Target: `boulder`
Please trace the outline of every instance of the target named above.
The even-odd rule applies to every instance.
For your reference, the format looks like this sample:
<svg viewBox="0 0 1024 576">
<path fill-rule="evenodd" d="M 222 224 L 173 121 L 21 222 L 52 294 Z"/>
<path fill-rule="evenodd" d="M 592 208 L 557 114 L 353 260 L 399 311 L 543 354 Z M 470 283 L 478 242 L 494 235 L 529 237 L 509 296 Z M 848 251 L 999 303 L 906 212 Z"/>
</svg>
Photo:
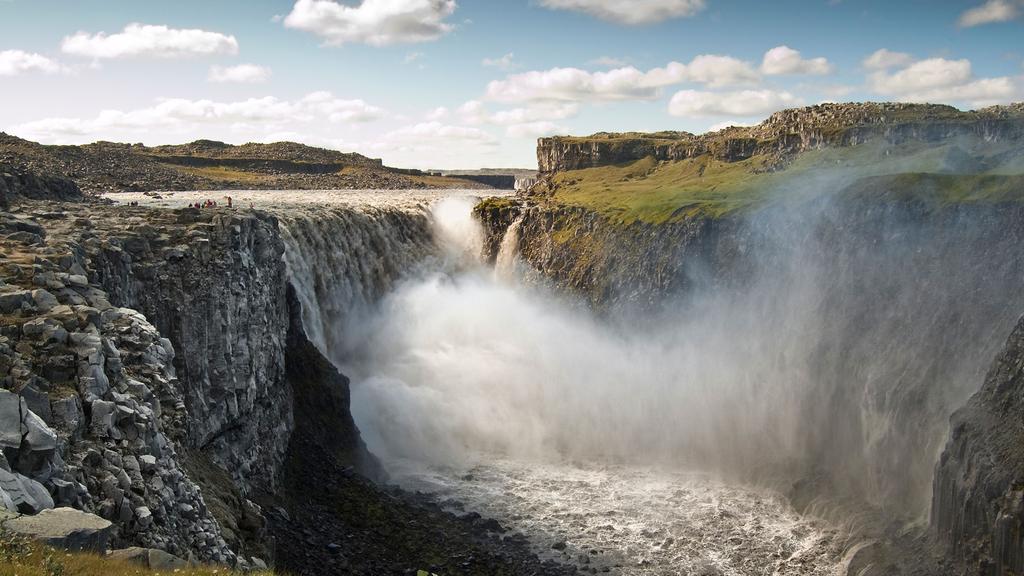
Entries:
<svg viewBox="0 0 1024 576">
<path fill-rule="evenodd" d="M 7 497 L 1 497 L 7 510 L 29 514 L 35 514 L 54 507 L 54 503 L 48 491 L 39 483 L 20 474 L 0 470 L 0 492 Z M 13 507 L 8 506 L 8 500 Z"/>
<path fill-rule="evenodd" d="M 57 439 L 56 434 L 46 423 L 43 419 L 30 410 L 26 409 L 23 413 L 23 418 L 22 423 L 25 434 L 23 441 L 22 449 L 34 453 L 45 453 L 52 452 L 56 447 Z"/>
<path fill-rule="evenodd" d="M 0 312 L 7 314 L 13 313 L 21 310 L 23 305 L 33 302 L 32 291 L 24 290 L 13 292 L 0 294 Z"/>
<path fill-rule="evenodd" d="M 167 572 L 189 568 L 188 562 L 161 550 L 156 549 L 132 547 L 132 548 L 111 551 L 108 555 L 110 559 L 134 562 L 144 567 L 154 571 Z"/>
<path fill-rule="evenodd" d="M 20 448 L 24 432 L 22 428 L 22 412 L 23 400 L 17 395 L 5 390 L 0 390 L 0 450 L 16 450 Z"/>
<path fill-rule="evenodd" d="M 48 312 L 59 305 L 58 299 L 51 293 L 43 289 L 37 289 L 32 291 L 32 298 L 37 308 L 44 313 Z"/>
<path fill-rule="evenodd" d="M 34 384 L 30 384 L 21 389 L 19 394 L 24 400 L 29 410 L 39 416 L 44 422 L 49 423 L 52 417 L 52 411 L 49 396 Z"/>
<path fill-rule="evenodd" d="M 110 522 L 94 515 L 70 508 L 59 508 L 44 511 L 34 516 L 23 516 L 4 522 L 3 527 L 8 531 L 37 540 L 49 546 L 72 551 L 106 552 L 114 528 Z"/>
<path fill-rule="evenodd" d="M 91 430 L 93 434 L 100 438 L 114 437 L 119 440 L 120 436 L 114 427 L 114 417 L 117 406 L 112 402 L 97 400 L 90 405 L 92 410 L 91 417 Z"/>
</svg>

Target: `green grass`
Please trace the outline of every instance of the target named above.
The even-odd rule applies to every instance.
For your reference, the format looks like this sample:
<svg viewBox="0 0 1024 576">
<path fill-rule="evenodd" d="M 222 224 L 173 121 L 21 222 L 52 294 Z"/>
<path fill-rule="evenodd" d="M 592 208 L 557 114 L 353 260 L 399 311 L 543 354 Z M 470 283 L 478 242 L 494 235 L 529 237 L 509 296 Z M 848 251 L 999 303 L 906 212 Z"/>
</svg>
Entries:
<svg viewBox="0 0 1024 576">
<path fill-rule="evenodd" d="M 659 224 L 701 215 L 716 218 L 775 202 L 803 200 L 849 188 L 859 194 L 866 194 L 873 189 L 876 195 L 905 199 L 916 196 L 940 205 L 956 202 L 1024 201 L 1024 182 L 1020 150 L 1007 150 L 986 146 L 963 150 L 952 144 L 941 146 L 907 144 L 895 149 L 869 145 L 811 151 L 799 155 L 786 167 L 773 167 L 771 159 L 762 156 L 731 163 L 711 159 L 707 156 L 675 162 L 660 162 L 647 158 L 629 163 L 563 172 L 553 176 L 554 202 L 596 211 L 612 221 L 627 225 L 637 221 Z M 960 158 L 966 158 L 981 171 L 977 174 L 953 174 Z"/>
<path fill-rule="evenodd" d="M 514 197 L 506 196 L 493 196 L 485 198 L 479 202 L 476 208 L 477 211 L 481 211 L 500 210 L 510 208 L 517 205 L 518 201 Z"/>
<path fill-rule="evenodd" d="M 177 576 L 231 576 L 236 573 L 225 567 L 198 567 L 165 572 L 152 571 L 132 562 L 111 559 L 96 554 L 78 553 L 69 553 L 40 545 L 23 538 L 4 532 L 0 532 L 0 576 L 149 576 L 173 574 Z M 272 572 L 251 572 L 249 576 L 273 576 Z"/>
<path fill-rule="evenodd" d="M 913 201 L 939 208 L 956 204 L 1021 202 L 1024 198 L 1024 175 L 965 174 L 942 174 L 914 172 L 863 178 L 855 183 L 846 191 L 851 197 L 868 196 L 894 201 Z"/>
<path fill-rule="evenodd" d="M 247 182 L 260 182 L 269 179 L 267 175 L 254 172 L 250 172 L 224 166 L 206 167 L 192 167 L 172 165 L 164 165 L 176 170 L 188 174 L 216 181 Z"/>
</svg>

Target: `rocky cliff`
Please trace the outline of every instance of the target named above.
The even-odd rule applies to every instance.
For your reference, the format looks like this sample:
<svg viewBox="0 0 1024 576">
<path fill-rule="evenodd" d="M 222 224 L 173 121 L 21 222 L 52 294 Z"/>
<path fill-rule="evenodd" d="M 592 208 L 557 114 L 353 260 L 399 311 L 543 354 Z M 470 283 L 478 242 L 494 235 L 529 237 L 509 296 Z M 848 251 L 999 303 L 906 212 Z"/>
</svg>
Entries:
<svg viewBox="0 0 1024 576">
<path fill-rule="evenodd" d="M 1024 422 L 1021 417 L 1024 412 L 1024 324 L 1023 320 L 1015 328 L 991 367 L 981 389 L 952 418 L 950 439 L 936 468 L 931 522 L 940 537 L 953 549 L 966 567 L 964 573 L 1003 576 L 1024 573 Z"/>
<path fill-rule="evenodd" d="M 116 541 L 163 549 L 181 556 L 234 564 L 235 559 L 196 485 L 182 466 L 180 438 L 188 420 L 184 395 L 173 364 L 175 348 L 140 312 L 112 305 L 110 295 L 89 280 L 91 264 L 83 242 L 91 235 L 81 209 L 68 214 L 61 205 L 35 205 L 5 216 L 3 303 L 4 326 L 0 342 L 2 348 L 3 460 L 0 465 L 4 506 L 23 512 L 35 512 L 58 505 L 94 512 L 119 524 Z M 61 222 L 80 230 L 83 237 L 52 234 L 40 224 Z"/>
<path fill-rule="evenodd" d="M 704 157 L 725 162 L 735 162 L 764 155 L 771 159 L 771 168 L 777 168 L 797 154 L 815 149 L 851 146 L 877 140 L 893 145 L 909 142 L 939 142 L 966 136 L 994 142 L 1020 139 L 1024 134 L 1024 108 L 1021 104 L 983 109 L 975 112 L 963 112 L 948 106 L 912 104 L 867 103 L 863 104 L 827 104 L 778 112 L 761 124 L 751 127 L 734 127 L 702 135 L 679 132 L 666 132 L 650 134 L 628 133 L 601 133 L 588 137 L 556 137 L 539 139 L 538 160 L 541 173 L 546 174 L 625 163 L 649 157 L 662 161 L 676 161 Z"/>
<path fill-rule="evenodd" d="M 176 346 L 175 367 L 185 395 L 185 407 L 189 417 L 181 431 L 190 448 L 204 450 L 247 491 L 256 484 L 273 485 L 277 468 L 283 458 L 292 424 L 291 392 L 285 384 L 284 349 L 288 325 L 283 247 L 275 217 L 263 213 L 233 214 L 187 209 L 175 212 L 141 210 L 121 214 L 113 218 L 96 215 L 91 220 L 90 237 L 83 242 L 95 281 L 105 289 L 114 304 L 142 312 Z"/>
<path fill-rule="evenodd" d="M 4 506 L 30 513 L 59 504 L 92 511 L 118 524 L 116 543 L 142 545 L 204 560 L 248 566 L 250 555 L 268 559 L 273 550 L 262 510 L 248 498 L 277 490 L 294 428 L 294 396 L 320 386 L 319 401 L 303 396 L 302 406 L 323 402 L 319 423 L 339 422 L 330 441 L 345 451 L 340 461 L 371 465 L 347 409 L 347 383 L 294 325 L 299 306 L 289 299 L 283 240 L 276 217 L 257 211 L 150 210 L 82 202 L 77 204 L 21 202 L 5 217 L 3 311 L 6 316 L 3 345 L 6 353 L 2 424 L 16 426 L 4 434 Z"/>
<path fill-rule="evenodd" d="M 80 199 L 82 194 L 77 185 L 72 181 L 58 177 L 44 176 L 0 163 L 0 208 L 7 209 L 11 202 L 21 199 L 54 200 L 71 200 Z"/>
<path fill-rule="evenodd" d="M 350 412 L 348 381 L 322 353 L 358 344 L 358 335 L 345 335 L 344 328 L 422 261 L 439 256 L 428 211 L 414 201 L 394 206 L 288 206 L 272 214 L 257 210 L 167 210 L 116 205 L 87 198 L 74 201 L 37 200 L 20 193 L 0 218 L 0 510 L 32 515 L 59 505 L 92 512 L 112 522 L 111 546 L 143 546 L 199 561 L 224 563 L 245 569 L 276 562 L 278 569 L 297 574 L 322 574 L 326 570 L 360 574 L 394 573 L 434 566 L 438 572 L 479 574 L 564 573 L 560 567 L 539 563 L 522 540 L 503 540 L 493 526 L 478 518 L 457 519 L 424 499 L 379 487 L 359 474 L 380 478 L 380 467 L 364 446 Z"/>
</svg>

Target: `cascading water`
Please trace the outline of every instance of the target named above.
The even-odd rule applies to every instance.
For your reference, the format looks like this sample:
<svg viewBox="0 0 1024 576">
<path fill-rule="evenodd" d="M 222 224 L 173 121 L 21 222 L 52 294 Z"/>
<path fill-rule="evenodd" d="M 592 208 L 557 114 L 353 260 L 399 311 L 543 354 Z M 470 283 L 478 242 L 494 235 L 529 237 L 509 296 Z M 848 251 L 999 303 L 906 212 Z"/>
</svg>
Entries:
<svg viewBox="0 0 1024 576">
<path fill-rule="evenodd" d="M 791 505 L 828 517 L 829 510 L 878 509 L 905 522 L 926 517 L 934 459 L 945 438 L 948 415 L 980 384 L 981 375 L 1024 305 L 1022 214 L 1001 206 L 963 206 L 932 212 L 908 203 L 816 203 L 765 210 L 719 227 L 710 245 L 685 265 L 686 294 L 665 294 L 657 315 L 620 310 L 597 316 L 567 294 L 537 284 L 530 263 L 516 264 L 529 214 L 506 231 L 496 273 L 477 260 L 484 236 L 470 214 L 475 199 L 413 193 L 336 194 L 320 206 L 311 206 L 309 193 L 280 210 L 283 193 L 251 197 L 272 207 L 282 225 L 289 274 L 304 305 L 305 325 L 314 342 L 353 379 L 353 412 L 368 443 L 403 485 L 430 489 L 460 507 L 485 513 L 531 538 L 540 553 L 623 574 L 841 574 L 858 544 L 850 525 L 800 516 Z"/>
<path fill-rule="evenodd" d="M 573 554 L 595 550 L 606 566 L 624 573 L 667 574 L 709 566 L 730 574 L 766 574 L 756 559 L 774 543 L 784 550 L 766 573 L 832 573 L 842 569 L 842 553 L 856 543 L 791 511 L 773 488 L 823 512 L 848 502 L 866 503 L 907 522 L 926 518 L 933 464 L 945 438 L 948 414 L 971 393 L 1024 303 L 1014 288 L 1021 280 L 1020 233 L 1010 216 L 986 209 L 927 214 L 906 206 L 860 209 L 821 203 L 800 212 L 766 211 L 741 223 L 735 236 L 735 276 L 724 280 L 692 267 L 694 291 L 667 302 L 659 316 L 636 318 L 597 318 L 565 296 L 477 266 L 441 266 L 409 278 L 390 293 L 359 330 L 366 338 L 348 354 L 346 369 L 354 378 L 353 412 L 371 448 L 409 485 L 429 488 L 510 523 L 542 544 L 564 538 Z M 434 210 L 435 237 L 454 244 L 446 251 L 465 254 L 480 234 L 464 225 L 471 203 L 446 200 Z M 719 524 L 699 519 L 703 499 L 728 498 L 733 504 Z M 511 262 L 519 226 L 507 232 L 502 260 Z M 693 472 L 711 471 L 723 484 Z M 745 530 L 755 516 L 757 531 Z"/>
<path fill-rule="evenodd" d="M 511 224 L 502 239 L 496 259 L 495 266 L 495 273 L 508 278 L 514 278 L 516 263 L 518 256 L 518 245 L 523 218 L 519 217 Z"/>
</svg>

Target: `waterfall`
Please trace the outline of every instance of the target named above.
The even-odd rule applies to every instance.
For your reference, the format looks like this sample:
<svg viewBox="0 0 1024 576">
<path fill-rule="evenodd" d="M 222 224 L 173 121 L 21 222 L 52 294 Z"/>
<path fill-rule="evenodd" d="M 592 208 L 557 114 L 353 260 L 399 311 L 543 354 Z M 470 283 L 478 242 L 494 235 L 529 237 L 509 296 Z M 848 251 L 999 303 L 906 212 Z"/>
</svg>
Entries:
<svg viewBox="0 0 1024 576">
<path fill-rule="evenodd" d="M 903 205 L 851 210 L 834 206 L 760 212 L 739 224 L 729 241 L 736 258 L 728 263 L 691 262 L 692 292 L 667 298 L 658 315 L 598 318 L 559 293 L 479 268 L 426 272 L 389 293 L 366 329 L 366 353 L 354 365 L 354 414 L 372 450 L 387 458 L 411 458 L 443 465 L 492 458 L 629 462 L 716 471 L 740 479 L 774 483 L 808 505 L 818 497 L 863 502 L 912 521 L 927 513 L 934 463 L 947 435 L 949 414 L 970 395 L 1024 304 L 1021 293 L 1023 240 L 1013 215 L 980 206 L 924 215 Z M 507 231 L 502 261 L 513 258 L 517 230 Z"/>
<path fill-rule="evenodd" d="M 356 330 L 365 316 L 372 313 L 375 304 L 405 276 L 438 254 L 429 214 L 426 209 L 403 207 L 325 207 L 316 211 L 294 210 L 281 215 L 281 228 L 285 246 L 285 257 L 288 273 L 303 307 L 303 322 L 311 341 L 338 366 L 344 365 L 347 353 L 361 336 Z"/>
<path fill-rule="evenodd" d="M 303 308 L 303 322 L 310 339 L 336 366 L 345 366 L 357 352 L 364 328 L 381 300 L 404 281 L 437 270 L 455 270 L 478 264 L 483 242 L 482 232 L 472 216 L 472 207 L 479 198 L 460 194 L 439 199 L 428 205 L 407 203 L 340 206 L 324 206 L 318 209 L 296 208 L 279 213 L 287 271 Z"/>
<path fill-rule="evenodd" d="M 519 216 L 509 227 L 502 239 L 496 259 L 495 266 L 495 270 L 496 274 L 509 278 L 514 277 L 516 270 L 515 270 L 519 247 L 520 231 L 524 218 L 523 216 Z"/>
<path fill-rule="evenodd" d="M 406 457 L 443 466 L 497 457 L 549 461 L 608 461 L 714 471 L 741 479 L 775 483 L 806 504 L 822 496 L 864 502 L 912 520 L 927 512 L 933 465 L 947 434 L 948 417 L 978 386 L 984 371 L 1024 304 L 1020 215 L 978 205 L 927 214 L 903 205 L 765 210 L 737 222 L 723 248 L 684 264 L 691 288 L 687 294 L 667 295 L 657 315 L 596 316 L 567 296 L 538 283 L 517 281 L 527 266 L 514 265 L 526 221 L 519 219 L 504 234 L 496 271 L 484 268 L 479 258 L 484 236 L 471 214 L 473 200 L 452 197 L 427 207 L 330 208 L 282 217 L 288 271 L 304 306 L 304 321 L 313 341 L 353 379 L 353 413 L 372 451 L 388 460 Z M 722 253 L 731 260 L 705 261 Z"/>
</svg>

